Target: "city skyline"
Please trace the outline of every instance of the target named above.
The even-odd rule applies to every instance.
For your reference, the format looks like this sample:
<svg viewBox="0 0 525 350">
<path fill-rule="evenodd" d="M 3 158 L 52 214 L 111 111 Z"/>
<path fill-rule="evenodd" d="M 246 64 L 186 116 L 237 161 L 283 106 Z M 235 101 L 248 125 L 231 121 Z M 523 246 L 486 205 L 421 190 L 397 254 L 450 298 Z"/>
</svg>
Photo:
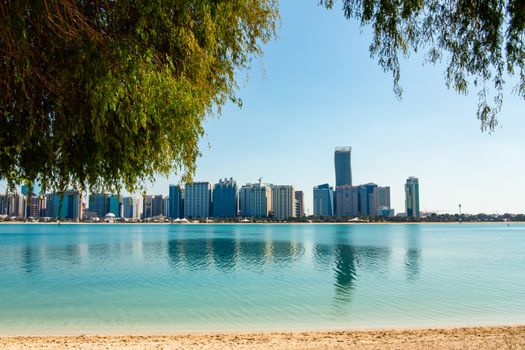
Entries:
<svg viewBox="0 0 525 350">
<path fill-rule="evenodd" d="M 194 181 L 214 181 L 220 178 L 233 176 L 239 184 L 252 182 L 262 176 L 266 182 L 293 185 L 296 189 L 304 191 L 304 211 L 313 214 L 313 187 L 327 182 L 334 187 L 333 149 L 339 145 L 352 145 L 353 182 L 360 185 L 373 181 L 381 186 L 391 186 L 391 206 L 399 213 L 405 206 L 404 182 L 410 176 L 417 176 L 424 185 L 421 191 L 420 211 L 457 212 L 459 202 L 464 213 L 525 213 L 525 163 L 520 161 L 525 144 L 521 130 L 525 129 L 522 100 L 505 89 L 505 104 L 499 115 L 501 125 L 491 134 L 481 132 L 475 114 L 478 102 L 476 94 L 461 96 L 446 88 L 443 78 L 443 65 L 422 67 L 424 58 L 417 55 L 401 62 L 401 85 L 404 91 L 402 99 L 398 100 L 392 90 L 392 77 L 383 72 L 368 52 L 370 29 L 365 27 L 360 34 L 356 29 L 356 24 L 344 18 L 336 11 L 326 11 L 315 3 L 290 2 L 280 4 L 283 20 L 278 39 L 265 46 L 265 56 L 253 62 L 248 79 L 240 79 L 239 96 L 244 101 L 241 109 L 231 104 L 224 106 L 220 117 L 210 117 L 204 124 L 206 134 L 200 142 L 201 156 L 198 160 Z M 180 174 L 167 177 L 158 176 L 154 184 L 147 184 L 147 193 L 167 193 L 168 184 L 180 183 Z M 315 29 L 310 23 L 315 20 Z"/>
<path fill-rule="evenodd" d="M 340 145 L 352 145 L 352 179 L 355 184 L 375 183 L 391 187 L 391 202 L 396 211 L 404 211 L 405 203 L 404 183 L 409 176 L 417 176 L 422 183 L 420 211 L 457 212 L 460 202 L 464 213 L 525 213 L 525 164 L 519 161 L 525 144 L 522 132 L 525 128 L 522 99 L 505 90 L 505 105 L 499 115 L 500 126 L 491 134 L 481 132 L 475 114 L 479 98 L 474 92 L 464 97 L 446 88 L 443 77 L 444 65 L 422 65 L 425 58 L 417 55 L 401 62 L 401 85 L 404 91 L 402 99 L 398 100 L 392 90 L 392 77 L 384 72 L 369 55 L 370 29 L 365 27 L 361 35 L 356 28 L 357 24 L 342 17 L 338 11 L 326 11 L 315 3 L 292 1 L 279 4 L 283 20 L 278 39 L 266 46 L 264 56 L 253 63 L 253 68 L 239 88 L 239 95 L 243 100 L 243 107 L 225 106 L 220 117 L 208 119 L 205 124 L 206 135 L 200 142 L 202 156 L 197 161 L 196 182 L 232 176 L 241 184 L 263 177 L 265 182 L 291 184 L 297 189 L 305 191 L 305 211 L 313 212 L 312 187 L 327 182 L 334 187 L 333 149 Z M 149 192 L 165 191 L 168 185 L 180 181 L 180 176 L 172 175 L 168 178 L 158 177 L 156 183 L 148 187 Z"/>
</svg>

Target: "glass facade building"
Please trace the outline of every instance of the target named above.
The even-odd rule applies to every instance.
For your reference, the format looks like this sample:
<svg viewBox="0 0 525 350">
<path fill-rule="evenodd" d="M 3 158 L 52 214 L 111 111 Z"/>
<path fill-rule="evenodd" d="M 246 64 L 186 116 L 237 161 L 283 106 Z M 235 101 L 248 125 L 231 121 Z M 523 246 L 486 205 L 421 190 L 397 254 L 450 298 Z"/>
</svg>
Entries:
<svg viewBox="0 0 525 350">
<path fill-rule="evenodd" d="M 209 182 L 196 182 L 192 183 L 188 183 L 185 185 L 184 198 L 184 216 L 187 218 L 192 218 L 196 219 L 201 218 L 206 218 L 210 216 L 211 196 L 211 186 Z"/>
<path fill-rule="evenodd" d="M 212 216 L 219 218 L 235 218 L 238 214 L 238 207 L 239 197 L 237 185 L 233 178 L 228 179 L 222 179 L 214 185 L 212 199 Z"/>
<path fill-rule="evenodd" d="M 106 214 L 111 213 L 118 217 L 124 215 L 121 211 L 121 196 L 105 193 L 94 193 L 89 195 L 88 206 L 90 212 L 95 212 L 97 217 L 101 218 L 105 217 Z"/>
<path fill-rule="evenodd" d="M 359 186 L 359 215 L 364 216 L 373 216 L 377 215 L 378 205 L 378 194 L 379 190 L 377 185 L 372 183 L 367 184 Z"/>
<path fill-rule="evenodd" d="M 346 185 L 344 186 L 337 186 L 335 193 L 335 198 L 337 205 L 335 212 L 336 216 L 359 216 L 359 188 Z"/>
<path fill-rule="evenodd" d="M 57 220 L 59 216 L 62 219 L 71 219 L 75 220 L 79 218 L 79 192 L 73 191 L 68 191 L 63 194 L 62 204 L 60 207 L 60 193 L 52 193 L 46 195 L 46 215 Z"/>
<path fill-rule="evenodd" d="M 351 147 L 336 147 L 334 155 L 334 160 L 336 180 L 336 188 L 339 186 L 352 186 L 351 158 Z"/>
<path fill-rule="evenodd" d="M 121 197 L 118 195 L 109 195 L 108 198 L 108 213 L 113 213 L 116 217 L 120 217 L 122 215 L 121 210 Z"/>
<path fill-rule="evenodd" d="M 314 215 L 318 217 L 321 216 L 334 216 L 333 202 L 334 204 L 333 197 L 333 188 L 328 185 L 330 184 L 323 184 L 313 188 Z"/>
<path fill-rule="evenodd" d="M 178 218 L 181 219 L 184 217 L 183 198 L 183 188 L 179 185 L 170 185 L 169 188 L 168 211 L 168 217 L 173 220 Z"/>
<path fill-rule="evenodd" d="M 164 195 L 145 195 L 143 201 L 143 219 L 163 216 L 164 212 Z"/>
<path fill-rule="evenodd" d="M 419 182 L 418 178 L 414 177 L 409 177 L 405 184 L 405 203 L 406 215 L 409 217 L 420 217 L 419 202 Z"/>
</svg>

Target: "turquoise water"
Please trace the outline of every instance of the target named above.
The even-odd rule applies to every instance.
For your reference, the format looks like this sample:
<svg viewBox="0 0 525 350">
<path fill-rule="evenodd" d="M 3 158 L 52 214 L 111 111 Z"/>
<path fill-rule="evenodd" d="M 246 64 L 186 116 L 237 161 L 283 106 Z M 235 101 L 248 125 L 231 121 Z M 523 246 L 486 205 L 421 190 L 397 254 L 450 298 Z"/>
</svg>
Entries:
<svg viewBox="0 0 525 350">
<path fill-rule="evenodd" d="M 84 225 L 0 224 L 0 334 L 147 333 L 220 331 L 336 329 L 478 325 L 525 323 L 525 225 L 512 224 L 468 225 L 329 225 L 181 225 L 141 224 Z"/>
</svg>

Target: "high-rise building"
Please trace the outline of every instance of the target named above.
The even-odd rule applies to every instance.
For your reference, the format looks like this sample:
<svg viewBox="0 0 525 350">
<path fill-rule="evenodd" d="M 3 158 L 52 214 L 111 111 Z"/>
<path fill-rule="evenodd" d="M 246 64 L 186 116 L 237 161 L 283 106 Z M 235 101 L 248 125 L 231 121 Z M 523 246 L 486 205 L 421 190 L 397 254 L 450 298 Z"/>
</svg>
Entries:
<svg viewBox="0 0 525 350">
<path fill-rule="evenodd" d="M 67 192 L 59 193 L 55 192 L 50 194 L 46 194 L 46 216 L 51 217 L 55 219 L 70 219 L 75 220 L 79 219 L 80 215 L 79 199 L 79 191 L 65 191 Z"/>
<path fill-rule="evenodd" d="M 99 218 L 103 218 L 108 212 L 109 208 L 108 207 L 108 194 L 104 193 L 91 193 L 88 199 L 88 203 L 89 211 L 92 212 L 96 213 L 96 214 Z"/>
<path fill-rule="evenodd" d="M 183 188 L 179 185 L 169 185 L 169 194 L 168 217 L 174 220 L 178 218 L 181 219 L 184 217 L 183 196 Z"/>
<path fill-rule="evenodd" d="M 390 193 L 390 187 L 378 187 L 377 204 L 378 208 L 389 209 L 391 208 Z"/>
<path fill-rule="evenodd" d="M 406 215 L 409 217 L 420 217 L 419 202 L 419 182 L 418 178 L 414 177 L 410 177 L 406 180 L 405 187 L 405 201 Z"/>
<path fill-rule="evenodd" d="M 336 187 L 335 196 L 335 201 L 337 202 L 337 206 L 335 212 L 336 216 L 359 216 L 359 187 L 355 187 L 346 185 Z"/>
<path fill-rule="evenodd" d="M 143 199 L 143 219 L 163 216 L 164 212 L 164 195 L 145 195 Z"/>
<path fill-rule="evenodd" d="M 214 185 L 213 191 L 213 195 L 212 216 L 220 218 L 232 218 L 238 216 L 238 207 L 239 197 L 237 185 L 233 178 L 228 179 L 222 179 Z"/>
<path fill-rule="evenodd" d="M 295 201 L 294 207 L 295 213 L 295 217 L 303 217 L 305 216 L 304 203 L 304 192 L 302 191 L 295 191 L 294 195 Z"/>
<path fill-rule="evenodd" d="M 334 216 L 333 203 L 333 188 L 328 185 L 330 184 L 323 184 L 313 188 L 314 216 Z"/>
<path fill-rule="evenodd" d="M 46 202 L 45 197 L 33 194 L 30 198 L 30 203 L 29 207 L 28 214 L 31 217 L 40 217 L 45 216 L 46 208 Z"/>
<path fill-rule="evenodd" d="M 198 219 L 199 218 L 206 218 L 210 216 L 211 196 L 211 186 L 209 182 L 194 182 L 192 183 L 188 183 L 185 185 L 184 198 L 184 216 L 188 218 Z"/>
<path fill-rule="evenodd" d="M 378 208 L 378 186 L 372 182 L 367 184 L 359 186 L 359 215 L 364 216 L 375 216 Z"/>
<path fill-rule="evenodd" d="M 0 194 L 0 215 L 8 215 L 8 213 L 9 201 L 8 203 L 9 196 L 3 195 Z"/>
<path fill-rule="evenodd" d="M 142 206 L 142 198 L 140 197 L 131 196 L 127 197 L 123 197 L 122 204 L 123 208 L 122 212 L 123 217 L 128 219 L 139 220 L 141 217 L 143 207 Z"/>
<path fill-rule="evenodd" d="M 1 214 L 4 214 L 9 216 L 18 217 L 26 217 L 26 197 L 19 193 L 13 193 L 6 196 L 8 197 L 2 196 L 2 210 Z"/>
<path fill-rule="evenodd" d="M 54 193 L 47 193 L 49 194 L 45 194 L 46 206 L 46 212 L 45 216 L 48 217 L 52 218 L 55 217 L 54 199 L 55 195 Z"/>
<path fill-rule="evenodd" d="M 239 196 L 240 206 L 240 212 L 242 217 L 253 217 L 255 218 L 268 217 L 272 207 L 272 196 L 271 185 L 262 184 L 261 180 L 259 183 L 246 185 L 241 187 Z"/>
<path fill-rule="evenodd" d="M 293 186 L 289 185 L 271 185 L 272 197 L 272 207 L 273 217 L 279 220 L 285 220 L 290 218 L 294 216 L 294 190 Z"/>
<path fill-rule="evenodd" d="M 121 205 L 122 199 L 120 195 L 113 194 L 108 196 L 108 213 L 113 213 L 116 217 L 120 217 L 122 215 L 121 210 Z"/>
<path fill-rule="evenodd" d="M 351 158 L 351 147 L 335 147 L 334 160 L 336 180 L 336 188 L 339 186 L 352 186 Z"/>
<path fill-rule="evenodd" d="M 108 213 L 112 213 L 117 217 L 122 216 L 123 214 L 121 206 L 122 202 L 122 197 L 116 194 L 100 193 L 93 193 L 89 195 L 88 203 L 89 211 L 95 213 L 100 218 L 105 217 Z"/>
</svg>

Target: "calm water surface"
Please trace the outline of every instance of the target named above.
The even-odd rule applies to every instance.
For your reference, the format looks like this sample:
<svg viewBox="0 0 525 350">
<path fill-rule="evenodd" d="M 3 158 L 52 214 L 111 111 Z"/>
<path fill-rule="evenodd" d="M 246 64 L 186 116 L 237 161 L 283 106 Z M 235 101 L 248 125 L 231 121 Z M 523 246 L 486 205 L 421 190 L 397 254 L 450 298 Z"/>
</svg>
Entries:
<svg viewBox="0 0 525 350">
<path fill-rule="evenodd" d="M 442 326 L 525 323 L 525 225 L 396 225 L 138 225 L 51 225 L 35 224 L 5 225 L 0 226 L 0 334 L 129 333 L 254 330 L 333 329 L 384 327 Z"/>
</svg>

